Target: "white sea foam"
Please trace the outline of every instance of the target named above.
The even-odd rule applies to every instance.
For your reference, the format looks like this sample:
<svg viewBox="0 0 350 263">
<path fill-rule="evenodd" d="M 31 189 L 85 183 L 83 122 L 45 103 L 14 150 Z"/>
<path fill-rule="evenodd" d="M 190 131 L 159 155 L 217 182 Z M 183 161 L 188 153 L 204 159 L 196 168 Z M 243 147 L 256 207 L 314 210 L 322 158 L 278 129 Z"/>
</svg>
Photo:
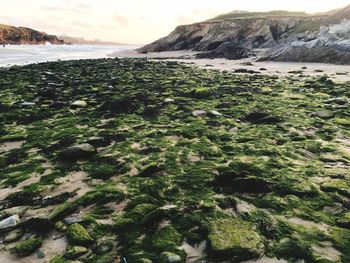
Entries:
<svg viewBox="0 0 350 263">
<path fill-rule="evenodd" d="M 0 66 L 22 65 L 27 64 L 41 62 L 61 60 L 87 59 L 102 58 L 106 58 L 110 54 L 117 51 L 131 50 L 137 48 L 136 46 L 120 45 L 8 45 L 5 47 L 0 46 Z"/>
</svg>

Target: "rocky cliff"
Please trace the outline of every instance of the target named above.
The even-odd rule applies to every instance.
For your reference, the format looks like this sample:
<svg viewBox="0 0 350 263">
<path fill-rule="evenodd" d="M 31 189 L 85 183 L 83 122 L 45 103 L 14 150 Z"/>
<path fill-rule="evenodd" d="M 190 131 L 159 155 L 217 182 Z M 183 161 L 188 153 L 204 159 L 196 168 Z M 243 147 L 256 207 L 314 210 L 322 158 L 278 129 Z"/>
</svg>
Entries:
<svg viewBox="0 0 350 263">
<path fill-rule="evenodd" d="M 16 27 L 5 25 L 1 25 L 0 23 L 0 44 L 44 44 L 48 42 L 52 44 L 64 44 L 64 41 L 59 39 L 55 36 L 53 35 L 49 35 L 43 32 L 40 32 L 29 28 L 21 27 Z"/>
<path fill-rule="evenodd" d="M 290 61 L 326 62 L 337 63 L 350 63 L 350 25 L 350 6 L 329 12 L 311 15 L 304 13 L 294 13 L 282 11 L 274 11 L 265 13 L 233 12 L 203 22 L 187 25 L 179 26 L 167 36 L 139 49 L 141 53 L 175 50 L 188 50 L 203 51 L 198 57 L 224 57 L 230 59 L 236 59 L 253 55 L 255 49 L 264 49 L 265 51 L 260 59 L 265 60 Z"/>
</svg>

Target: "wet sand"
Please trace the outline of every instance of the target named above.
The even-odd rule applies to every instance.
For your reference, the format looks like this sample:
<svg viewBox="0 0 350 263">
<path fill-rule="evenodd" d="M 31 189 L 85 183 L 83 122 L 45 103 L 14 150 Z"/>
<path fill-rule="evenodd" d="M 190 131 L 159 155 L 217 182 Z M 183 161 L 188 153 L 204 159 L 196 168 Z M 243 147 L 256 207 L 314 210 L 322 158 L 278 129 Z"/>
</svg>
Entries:
<svg viewBox="0 0 350 263">
<path fill-rule="evenodd" d="M 258 62 L 253 58 L 235 60 L 219 59 L 199 59 L 195 58 L 195 54 L 199 52 L 187 51 L 175 51 L 154 53 L 142 54 L 138 53 L 134 50 L 115 52 L 109 55 L 110 57 L 133 58 L 164 59 L 172 61 L 180 61 L 184 63 L 193 64 L 203 68 L 233 71 L 236 69 L 244 69 L 257 71 L 263 74 L 283 76 L 289 76 L 292 74 L 296 76 L 304 75 L 305 76 L 322 76 L 327 75 L 332 79 L 339 82 L 350 81 L 350 65 L 339 65 L 320 63 L 289 62 L 272 62 L 268 61 L 264 62 Z M 246 65 L 247 61 L 253 64 L 251 65 Z M 265 69 L 267 70 L 260 70 Z"/>
</svg>

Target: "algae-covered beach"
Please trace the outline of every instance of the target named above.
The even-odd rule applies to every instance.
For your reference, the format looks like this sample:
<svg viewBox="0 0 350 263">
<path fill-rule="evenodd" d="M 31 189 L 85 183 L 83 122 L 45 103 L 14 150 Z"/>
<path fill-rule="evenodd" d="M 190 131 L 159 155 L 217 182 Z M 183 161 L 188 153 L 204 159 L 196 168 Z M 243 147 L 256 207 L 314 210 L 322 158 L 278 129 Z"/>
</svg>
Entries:
<svg viewBox="0 0 350 263">
<path fill-rule="evenodd" d="M 79 262 L 93 263 L 204 262 L 350 262 L 350 175 L 349 169 L 350 159 L 349 82 L 334 82 L 326 76 L 303 78 L 293 75 L 282 77 L 260 74 L 237 74 L 228 71 L 208 70 L 172 61 L 153 61 L 129 58 L 51 62 L 0 69 L 0 235 L 1 241 L 0 262 L 45 262 L 56 263 Z"/>
</svg>

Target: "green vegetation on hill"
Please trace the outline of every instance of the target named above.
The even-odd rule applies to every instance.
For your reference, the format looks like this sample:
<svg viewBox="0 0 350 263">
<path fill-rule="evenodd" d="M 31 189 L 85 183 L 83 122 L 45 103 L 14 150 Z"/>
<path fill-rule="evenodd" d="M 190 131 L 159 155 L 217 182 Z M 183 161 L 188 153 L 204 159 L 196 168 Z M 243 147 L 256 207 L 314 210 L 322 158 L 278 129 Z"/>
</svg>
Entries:
<svg viewBox="0 0 350 263">
<path fill-rule="evenodd" d="M 263 12 L 232 12 L 221 15 L 218 16 L 208 20 L 209 21 L 216 21 L 229 20 L 240 19 L 244 19 L 251 18 L 249 19 L 258 18 L 279 17 L 302 17 L 313 16 L 304 12 L 293 12 L 278 10 L 275 11 Z"/>
<path fill-rule="evenodd" d="M 156 62 L 134 59 L 101 59 L 94 60 L 55 62 L 0 69 L 0 164 L 1 196 L 0 233 L 5 248 L 16 247 L 15 252 L 24 257 L 52 243 L 52 230 L 59 231 L 58 237 L 62 235 L 68 237 L 65 252 L 57 252 L 50 262 L 68 262 L 72 258 L 85 262 L 115 262 L 124 258 L 129 262 L 185 262 L 186 257 L 207 262 L 226 261 L 238 262 L 264 255 L 269 258 L 322 263 L 350 261 L 349 187 L 350 175 L 349 83 L 335 84 L 326 77 L 311 79 L 290 76 L 283 78 L 258 74 L 241 75 L 225 71 L 205 70 L 174 62 Z"/>
</svg>

